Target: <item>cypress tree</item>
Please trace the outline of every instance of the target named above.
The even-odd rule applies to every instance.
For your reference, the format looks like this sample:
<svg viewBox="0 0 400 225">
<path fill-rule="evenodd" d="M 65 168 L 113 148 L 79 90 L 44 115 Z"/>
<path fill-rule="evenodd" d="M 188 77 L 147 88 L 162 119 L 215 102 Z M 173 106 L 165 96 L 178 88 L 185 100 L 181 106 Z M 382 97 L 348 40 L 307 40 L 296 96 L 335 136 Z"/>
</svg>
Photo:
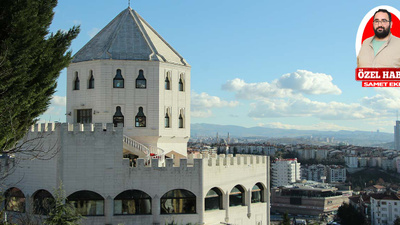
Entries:
<svg viewBox="0 0 400 225">
<path fill-rule="evenodd" d="M 0 0 L 0 47 L 0 152 L 14 147 L 18 140 L 24 136 L 28 128 L 37 121 L 37 117 L 46 111 L 57 86 L 57 79 L 61 70 L 67 66 L 72 58 L 71 53 L 68 49 L 72 40 L 79 34 L 79 27 L 72 27 L 68 32 L 60 31 L 53 33 L 49 33 L 49 27 L 52 21 L 54 13 L 53 10 L 57 4 L 57 0 Z"/>
</svg>

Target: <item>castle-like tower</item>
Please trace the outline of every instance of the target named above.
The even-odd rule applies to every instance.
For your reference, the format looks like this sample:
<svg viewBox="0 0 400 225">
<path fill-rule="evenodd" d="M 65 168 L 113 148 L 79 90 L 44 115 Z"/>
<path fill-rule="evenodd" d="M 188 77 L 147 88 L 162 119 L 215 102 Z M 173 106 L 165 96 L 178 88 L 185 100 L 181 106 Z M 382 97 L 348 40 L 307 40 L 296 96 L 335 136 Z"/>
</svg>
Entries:
<svg viewBox="0 0 400 225">
<path fill-rule="evenodd" d="M 11 222 L 33 213 L 39 220 L 52 209 L 46 202 L 53 202 L 56 188 L 62 186 L 66 198 L 85 219 L 81 223 L 85 225 L 101 224 L 110 225 L 134 225 L 191 224 L 201 225 L 230 224 L 244 225 L 251 224 L 269 224 L 270 207 L 269 200 L 269 158 L 265 156 L 199 155 L 187 155 L 186 147 L 190 132 L 190 67 L 180 55 L 170 47 L 132 8 L 123 11 L 76 54 L 67 74 L 67 123 L 34 125 L 23 140 L 30 140 L 28 148 L 22 147 L 20 153 L 0 156 L 0 174 L 5 174 L 0 191 L 5 195 L 4 208 Z M 48 160 L 37 160 L 43 157 Z M 31 145 L 36 149 L 30 150 Z"/>
<path fill-rule="evenodd" d="M 81 49 L 75 56 L 67 71 L 67 123 L 123 123 L 125 135 L 144 145 L 162 149 L 166 152 L 174 151 L 186 157 L 187 144 L 190 134 L 190 65 L 134 10 L 127 8 L 116 17 Z M 134 154 L 140 155 L 140 151 L 132 150 Z"/>
</svg>

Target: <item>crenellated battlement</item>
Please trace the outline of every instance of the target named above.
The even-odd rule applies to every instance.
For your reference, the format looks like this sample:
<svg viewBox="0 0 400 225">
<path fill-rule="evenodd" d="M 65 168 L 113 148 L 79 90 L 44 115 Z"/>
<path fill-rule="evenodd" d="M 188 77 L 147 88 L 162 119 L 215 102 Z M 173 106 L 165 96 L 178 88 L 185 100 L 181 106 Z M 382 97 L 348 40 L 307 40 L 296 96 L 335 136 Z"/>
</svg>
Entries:
<svg viewBox="0 0 400 225">
<path fill-rule="evenodd" d="M 52 132 L 54 131 L 59 127 L 61 123 L 39 123 L 32 125 L 30 129 L 29 130 L 30 133 L 41 132 Z"/>
<path fill-rule="evenodd" d="M 251 155 L 236 155 L 235 157 L 231 154 L 226 155 L 224 154 L 217 155 L 215 154 L 210 155 L 206 154 L 202 157 L 208 159 L 208 166 L 212 167 L 213 166 L 238 166 L 249 165 L 266 164 L 267 162 L 267 157 L 265 156 Z"/>
<path fill-rule="evenodd" d="M 93 132 L 113 132 L 122 131 L 123 125 L 118 123 L 118 127 L 114 127 L 114 123 L 108 123 L 104 124 L 100 123 L 90 124 L 81 124 L 59 123 L 39 123 L 31 126 L 29 130 L 30 133 L 34 133 L 53 132 L 57 130 L 58 128 L 61 131 L 72 133 Z"/>
<path fill-rule="evenodd" d="M 215 154 L 210 155 L 208 154 L 189 154 L 187 159 L 180 159 L 178 164 L 174 159 L 165 159 L 165 163 L 160 166 L 159 159 L 151 159 L 151 162 L 148 162 L 145 158 L 140 158 L 136 159 L 135 167 L 131 167 L 134 169 L 149 168 L 157 169 L 166 168 L 178 168 L 182 169 L 206 167 L 246 167 L 259 165 L 263 165 L 267 164 L 267 156 L 240 155 L 236 155 L 235 157 L 231 154 L 226 155 L 222 154 L 219 155 Z M 129 159 L 124 159 L 123 162 L 124 165 L 129 166 L 130 164 Z"/>
</svg>

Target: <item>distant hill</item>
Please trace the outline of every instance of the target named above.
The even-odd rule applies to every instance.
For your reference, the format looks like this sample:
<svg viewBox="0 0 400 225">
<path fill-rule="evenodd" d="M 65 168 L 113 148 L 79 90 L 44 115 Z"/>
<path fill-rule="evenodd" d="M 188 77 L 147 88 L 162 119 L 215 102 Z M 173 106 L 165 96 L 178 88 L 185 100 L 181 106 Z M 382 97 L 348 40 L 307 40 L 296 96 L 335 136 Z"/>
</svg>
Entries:
<svg viewBox="0 0 400 225">
<path fill-rule="evenodd" d="M 277 139 L 281 138 L 300 139 L 309 139 L 313 136 L 312 140 L 317 140 L 322 141 L 327 138 L 333 139 L 335 141 L 343 142 L 355 145 L 366 146 L 384 146 L 390 148 L 393 146 L 393 133 L 360 131 L 347 131 L 343 130 L 339 131 L 327 131 L 307 130 L 285 129 L 276 128 L 256 127 L 247 128 L 245 127 L 230 125 L 221 125 L 201 123 L 199 124 L 191 124 L 191 137 L 208 136 L 215 136 L 217 132 L 223 137 L 229 132 L 231 137 L 237 138 L 258 139 Z"/>
</svg>

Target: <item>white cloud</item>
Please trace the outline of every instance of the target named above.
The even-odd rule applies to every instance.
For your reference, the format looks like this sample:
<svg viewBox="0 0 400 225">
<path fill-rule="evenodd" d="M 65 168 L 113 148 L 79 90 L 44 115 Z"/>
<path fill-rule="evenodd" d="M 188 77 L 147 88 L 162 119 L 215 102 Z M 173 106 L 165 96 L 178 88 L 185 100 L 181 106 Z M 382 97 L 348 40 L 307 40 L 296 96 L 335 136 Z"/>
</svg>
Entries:
<svg viewBox="0 0 400 225">
<path fill-rule="evenodd" d="M 275 81 L 272 83 L 265 82 L 255 83 L 246 83 L 244 80 L 237 78 L 229 81 L 221 87 L 224 90 L 235 92 L 236 98 L 241 99 L 247 99 L 251 100 L 268 98 L 277 97 L 281 98 L 286 97 L 293 97 L 293 94 L 291 90 L 278 88 Z"/>
<path fill-rule="evenodd" d="M 333 131 L 344 130 L 356 130 L 355 128 L 351 127 L 346 127 L 331 123 L 327 123 L 323 122 L 315 124 L 307 125 L 300 125 L 286 124 L 279 122 L 271 122 L 273 123 L 262 124 L 258 124 L 259 126 L 264 127 L 274 128 L 287 129 L 307 130 Z"/>
<path fill-rule="evenodd" d="M 191 116 L 194 117 L 201 117 L 203 118 L 212 116 L 212 112 L 211 109 L 213 108 L 230 107 L 235 107 L 240 103 L 237 101 L 229 101 L 221 100 L 219 97 L 215 96 L 211 96 L 208 94 L 204 92 L 200 94 L 197 93 L 192 91 L 191 96 Z"/>
<path fill-rule="evenodd" d="M 375 88 L 378 94 L 372 97 L 364 97 L 361 101 L 363 105 L 373 108 L 376 110 L 384 111 L 385 110 L 395 110 L 400 109 L 400 89 L 398 88 Z"/>
<path fill-rule="evenodd" d="M 91 38 L 92 38 L 101 30 L 98 28 L 93 28 L 87 33 L 90 37 Z"/>
<path fill-rule="evenodd" d="M 215 107 L 235 107 L 240 103 L 237 101 L 230 101 L 230 102 L 223 100 L 216 96 L 211 96 L 204 92 L 203 92 L 200 94 L 198 94 L 194 92 L 191 93 L 192 107 L 212 108 Z"/>
<path fill-rule="evenodd" d="M 321 73 L 315 73 L 304 70 L 297 70 L 296 72 L 283 75 L 278 79 L 271 81 L 273 82 L 248 83 L 238 78 L 228 81 L 221 88 L 235 93 L 236 98 L 240 99 L 253 100 L 250 105 L 249 116 L 253 118 L 284 117 L 315 117 L 326 120 L 342 120 L 363 119 L 370 118 L 381 115 L 381 112 L 374 110 L 367 106 L 364 106 L 358 103 L 353 103 L 349 104 L 334 101 L 328 102 L 314 101 L 304 96 L 303 94 L 319 95 L 324 94 L 341 94 L 341 90 L 337 86 L 332 83 L 332 76 Z"/>
<path fill-rule="evenodd" d="M 298 98 L 302 96 L 301 94 L 311 94 L 315 95 L 326 94 L 341 94 L 341 90 L 337 86 L 332 83 L 332 76 L 320 73 L 315 73 L 304 70 L 297 70 L 296 72 L 283 75 L 278 79 L 271 82 L 247 83 L 243 80 L 238 78 L 228 81 L 222 87 L 223 90 L 234 92 L 238 99 L 246 99 L 253 100 L 269 98 Z"/>
<path fill-rule="evenodd" d="M 320 102 L 311 100 L 303 97 L 302 99 L 267 99 L 250 104 L 251 107 L 248 116 L 257 118 L 278 117 L 315 117 L 327 120 L 339 120 L 362 119 L 378 116 L 380 115 L 373 110 L 355 103 L 353 104 L 348 104 L 337 102 Z"/>
<path fill-rule="evenodd" d="M 212 113 L 210 109 L 201 109 L 203 110 L 199 109 L 195 110 L 192 109 L 191 113 L 191 117 L 202 118 L 208 118 L 212 116 Z"/>
<path fill-rule="evenodd" d="M 308 94 L 318 95 L 323 94 L 334 94 L 338 95 L 342 93 L 338 87 L 332 83 L 332 76 L 321 73 L 315 73 L 305 70 L 297 70 L 296 72 L 285 74 L 279 78 L 277 82 L 277 86 L 281 88 L 290 89 L 297 92 Z"/>
<path fill-rule="evenodd" d="M 53 98 L 51 100 L 51 104 L 54 106 L 66 106 L 66 97 L 64 96 L 53 96 Z"/>
</svg>

